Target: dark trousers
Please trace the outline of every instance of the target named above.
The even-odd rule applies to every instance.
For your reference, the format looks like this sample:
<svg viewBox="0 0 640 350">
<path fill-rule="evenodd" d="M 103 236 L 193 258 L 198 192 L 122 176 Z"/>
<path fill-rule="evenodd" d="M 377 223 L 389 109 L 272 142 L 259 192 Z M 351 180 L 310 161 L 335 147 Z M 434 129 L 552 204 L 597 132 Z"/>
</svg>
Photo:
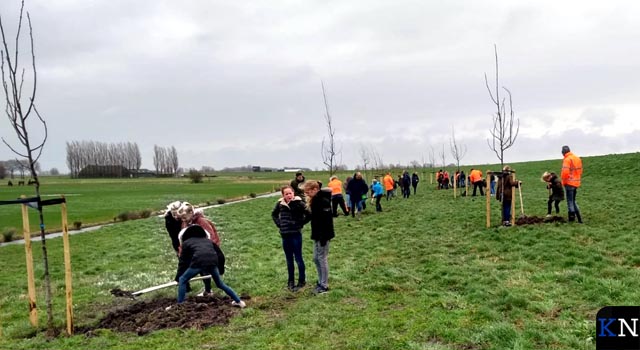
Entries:
<svg viewBox="0 0 640 350">
<path fill-rule="evenodd" d="M 381 212 L 382 211 L 382 207 L 380 202 L 383 195 L 381 194 L 375 196 L 376 204 L 376 210 L 377 212 Z"/>
<path fill-rule="evenodd" d="M 480 195 L 483 196 L 484 196 L 483 183 L 481 180 L 473 183 L 473 192 L 472 196 L 476 196 L 476 189 L 479 188 L 480 190 Z"/>
<path fill-rule="evenodd" d="M 342 195 L 340 194 L 338 195 L 334 195 L 332 196 L 332 200 L 333 216 L 336 217 L 338 216 L 338 208 L 339 206 L 342 210 L 344 215 L 348 215 L 348 210 L 347 212 L 345 201 Z"/>
<path fill-rule="evenodd" d="M 417 183 L 415 184 L 413 184 L 414 196 L 416 193 L 417 187 Z"/>
<path fill-rule="evenodd" d="M 555 200 L 555 202 L 551 196 L 548 201 L 548 214 L 550 215 L 552 212 L 552 203 L 556 202 L 555 203 L 555 211 L 558 215 L 560 210 L 559 207 L 560 200 Z"/>
<path fill-rule="evenodd" d="M 404 198 L 408 198 L 410 197 L 411 191 L 410 186 L 403 186 L 403 196 Z"/>
<path fill-rule="evenodd" d="M 293 283 L 294 281 L 295 268 L 294 265 L 294 259 L 298 266 L 298 270 L 299 276 L 298 283 L 306 282 L 305 267 L 302 255 L 302 234 L 295 234 L 291 235 L 288 235 L 282 238 L 282 244 L 286 260 L 288 273 L 288 282 Z"/>
</svg>

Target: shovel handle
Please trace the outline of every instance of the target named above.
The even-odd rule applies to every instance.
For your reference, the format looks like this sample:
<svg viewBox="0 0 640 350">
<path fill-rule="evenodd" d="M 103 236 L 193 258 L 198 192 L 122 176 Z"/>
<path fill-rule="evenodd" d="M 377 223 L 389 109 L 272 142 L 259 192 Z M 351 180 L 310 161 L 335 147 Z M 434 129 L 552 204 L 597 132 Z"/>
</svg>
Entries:
<svg viewBox="0 0 640 350">
<path fill-rule="evenodd" d="M 137 296 L 145 293 L 161 289 L 168 287 L 174 286 L 178 284 L 178 282 L 174 281 L 151 287 L 137 291 L 132 293 L 133 296 Z M 190 279 L 190 282 L 200 280 L 209 279 L 211 278 L 210 274 L 205 276 L 201 276 Z"/>
<path fill-rule="evenodd" d="M 524 217 L 524 213 L 523 200 L 522 193 L 521 189 L 522 183 L 519 183 L 518 188 L 520 201 L 521 207 L 521 212 Z"/>
</svg>

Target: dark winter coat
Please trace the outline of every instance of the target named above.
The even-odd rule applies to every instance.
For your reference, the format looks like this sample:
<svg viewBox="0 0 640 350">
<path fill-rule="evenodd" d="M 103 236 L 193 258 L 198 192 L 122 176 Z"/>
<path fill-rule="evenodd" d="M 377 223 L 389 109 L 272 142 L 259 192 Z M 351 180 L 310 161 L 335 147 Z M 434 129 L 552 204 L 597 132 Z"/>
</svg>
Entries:
<svg viewBox="0 0 640 350">
<path fill-rule="evenodd" d="M 419 178 L 417 174 L 415 172 L 412 176 L 412 185 L 415 186 L 419 183 Z"/>
<path fill-rule="evenodd" d="M 548 186 L 552 191 L 552 192 L 549 198 L 555 201 L 560 201 L 564 200 L 564 196 L 565 196 L 563 187 L 560 178 L 554 173 L 550 173 L 551 176 L 549 181 Z"/>
<path fill-rule="evenodd" d="M 513 180 L 513 175 L 509 174 L 509 175 L 505 174 L 499 178 L 496 187 L 496 199 L 500 201 L 504 198 L 509 202 L 512 200 L 512 188 L 518 188 L 518 181 Z M 504 182 L 504 187 L 503 185 Z"/>
<path fill-rule="evenodd" d="M 293 179 L 290 183 L 290 185 L 293 189 L 294 191 L 294 195 L 299 197 L 301 198 L 305 198 L 304 195 L 304 191 L 300 186 L 301 184 L 305 182 L 305 180 L 304 176 L 303 176 L 301 181 L 298 181 L 297 177 Z"/>
<path fill-rule="evenodd" d="M 275 224 L 279 229 L 281 236 L 284 237 L 296 234 L 300 234 L 303 227 L 306 222 L 307 215 L 306 206 L 299 196 L 295 196 L 289 203 L 285 203 L 284 198 L 278 200 L 272 212 L 272 218 Z"/>
<path fill-rule="evenodd" d="M 211 268 L 214 266 L 219 266 L 218 254 L 216 252 L 215 245 L 207 236 L 203 228 L 197 225 L 192 225 L 187 228 L 182 237 L 182 247 L 181 258 L 185 264 L 188 263 L 188 266 L 194 268 L 202 268 L 206 269 Z"/>
<path fill-rule="evenodd" d="M 352 201 L 356 199 L 360 199 L 367 194 L 369 190 L 369 186 L 367 184 L 364 179 L 358 179 L 354 177 L 354 178 L 350 180 L 347 186 L 346 192 L 350 194 Z"/>
<path fill-rule="evenodd" d="M 328 188 L 323 188 L 312 198 L 310 206 L 311 239 L 315 241 L 325 242 L 330 240 L 335 237 L 331 199 L 331 190 Z M 365 194 L 367 190 L 366 183 L 365 184 Z M 351 181 L 352 183 L 355 179 Z"/>
<path fill-rule="evenodd" d="M 402 184 L 403 188 L 408 188 L 411 184 L 411 178 L 409 174 L 408 173 L 404 173 L 402 177 Z"/>
<path fill-rule="evenodd" d="M 165 218 L 165 226 L 168 233 L 171 239 L 174 250 L 178 252 L 180 244 L 178 237 L 179 233 L 182 228 L 182 220 L 174 218 L 170 210 L 165 215 L 164 220 Z"/>
</svg>

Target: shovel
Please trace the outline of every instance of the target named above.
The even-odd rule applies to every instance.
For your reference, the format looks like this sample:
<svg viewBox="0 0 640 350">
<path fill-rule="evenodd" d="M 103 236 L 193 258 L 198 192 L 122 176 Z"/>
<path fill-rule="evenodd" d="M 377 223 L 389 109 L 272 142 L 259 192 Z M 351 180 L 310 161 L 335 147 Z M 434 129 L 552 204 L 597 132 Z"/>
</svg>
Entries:
<svg viewBox="0 0 640 350">
<path fill-rule="evenodd" d="M 520 181 L 518 188 L 519 195 L 521 207 L 521 213 L 520 217 L 522 218 L 526 217 L 524 212 L 523 201 L 522 193 L 521 188 L 522 184 Z"/>
<path fill-rule="evenodd" d="M 120 296 L 129 297 L 135 299 L 136 297 L 149 292 L 169 287 L 178 285 L 178 282 L 174 281 L 173 281 L 159 285 L 150 287 L 134 292 L 124 291 L 117 289 L 112 290 L 111 293 L 116 296 Z M 210 274 L 205 276 L 201 276 L 192 278 L 189 282 L 200 280 L 209 279 L 211 278 Z"/>
</svg>

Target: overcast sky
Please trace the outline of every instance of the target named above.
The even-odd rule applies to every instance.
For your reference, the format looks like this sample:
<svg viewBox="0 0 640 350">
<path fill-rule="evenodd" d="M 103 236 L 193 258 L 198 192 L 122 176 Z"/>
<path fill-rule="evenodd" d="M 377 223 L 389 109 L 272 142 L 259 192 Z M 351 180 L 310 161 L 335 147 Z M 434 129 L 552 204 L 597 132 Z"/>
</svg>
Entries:
<svg viewBox="0 0 640 350">
<path fill-rule="evenodd" d="M 561 158 L 560 147 L 567 143 L 578 156 L 640 151 L 640 5 L 639 1 L 317 1 L 25 0 L 33 22 L 38 74 L 37 106 L 49 124 L 49 137 L 41 161 L 42 168 L 67 171 L 65 145 L 68 141 L 136 142 L 141 149 L 144 168 L 152 168 L 153 145 L 177 147 L 181 168 L 208 166 L 216 168 L 246 165 L 323 167 L 320 155 L 321 141 L 326 136 L 321 80 L 325 86 L 343 162 L 351 167 L 361 163 L 360 147 L 375 148 L 385 163 L 428 162 L 431 146 L 439 153 L 444 145 L 447 163 L 453 162 L 449 145 L 453 126 L 458 143 L 468 147 L 463 164 L 495 163 L 499 160 L 486 144 L 495 110 L 485 86 L 484 74 L 494 77 L 494 43 L 498 48 L 501 84 L 512 92 L 515 116 L 520 119 L 520 133 L 514 146 L 506 152 L 505 162 Z M 19 0 L 1 0 L 0 13 L 8 33 L 14 35 Z M 11 141 L 16 141 L 5 117 L 0 123 L 0 135 Z M 0 159 L 11 159 L 12 153 L 1 144 Z"/>
</svg>

